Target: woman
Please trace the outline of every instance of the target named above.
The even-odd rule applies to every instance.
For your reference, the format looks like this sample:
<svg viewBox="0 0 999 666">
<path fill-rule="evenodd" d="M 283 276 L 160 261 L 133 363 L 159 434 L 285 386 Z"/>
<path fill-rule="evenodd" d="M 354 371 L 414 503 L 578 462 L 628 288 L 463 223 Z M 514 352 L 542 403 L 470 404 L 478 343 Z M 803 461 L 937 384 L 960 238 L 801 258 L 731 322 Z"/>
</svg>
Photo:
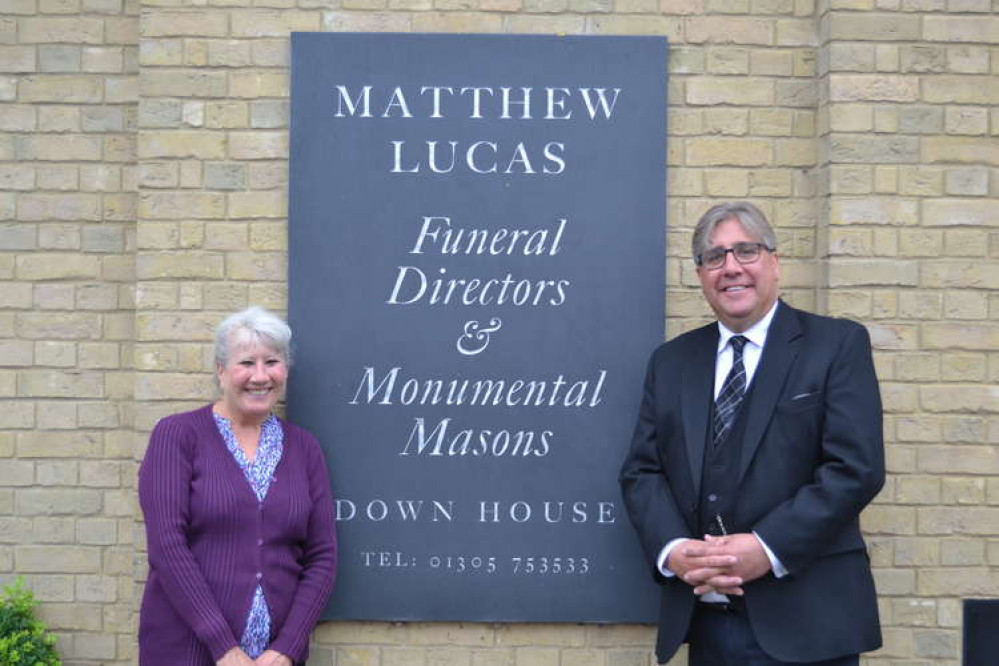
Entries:
<svg viewBox="0 0 999 666">
<path fill-rule="evenodd" d="M 324 457 L 314 436 L 271 413 L 283 393 L 288 371 L 291 331 L 281 319 L 256 306 L 227 318 L 215 334 L 215 364 L 221 399 L 202 408 L 164 418 L 155 426 L 139 475 L 139 498 L 145 516 L 150 570 L 142 601 L 139 632 L 140 664 L 147 665 L 287 666 L 306 661 L 309 635 L 327 601 L 335 577 L 336 551 L 331 492 Z"/>
</svg>

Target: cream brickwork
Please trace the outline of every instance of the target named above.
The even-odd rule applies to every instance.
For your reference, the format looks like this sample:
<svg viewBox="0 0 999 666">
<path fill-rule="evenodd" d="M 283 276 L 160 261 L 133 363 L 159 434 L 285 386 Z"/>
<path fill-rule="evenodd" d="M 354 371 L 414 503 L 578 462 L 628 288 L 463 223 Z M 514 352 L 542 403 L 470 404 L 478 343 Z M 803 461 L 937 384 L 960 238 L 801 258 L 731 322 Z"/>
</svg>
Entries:
<svg viewBox="0 0 999 666">
<path fill-rule="evenodd" d="M 252 303 L 285 309 L 288 82 L 288 33 L 293 30 L 659 34 L 669 37 L 667 336 L 709 320 L 687 252 L 692 224 L 712 202 L 743 197 L 760 204 L 777 227 L 785 297 L 800 307 L 859 319 L 871 330 L 886 410 L 888 483 L 863 518 L 880 593 L 886 647 L 864 659 L 877 666 L 958 666 L 962 596 L 999 596 L 999 225 L 993 212 L 999 181 L 999 1 L 981 0 L 144 0 L 5 0 L 0 17 L 0 580 L 22 573 L 37 592 L 67 664 L 135 664 L 134 630 L 146 561 L 133 484 L 148 432 L 158 417 L 211 399 L 209 334 L 222 315 Z M 324 623 L 315 632 L 312 664 L 391 666 L 648 666 L 655 632 L 636 626 Z"/>
<path fill-rule="evenodd" d="M 0 580 L 22 574 L 42 603 L 41 616 L 58 635 L 58 647 L 67 664 L 130 663 L 134 656 L 135 537 L 133 356 L 134 332 L 138 4 L 122 0 L 12 0 L 0 4 L 0 133 L 0 292 L 0 540 Z"/>
</svg>

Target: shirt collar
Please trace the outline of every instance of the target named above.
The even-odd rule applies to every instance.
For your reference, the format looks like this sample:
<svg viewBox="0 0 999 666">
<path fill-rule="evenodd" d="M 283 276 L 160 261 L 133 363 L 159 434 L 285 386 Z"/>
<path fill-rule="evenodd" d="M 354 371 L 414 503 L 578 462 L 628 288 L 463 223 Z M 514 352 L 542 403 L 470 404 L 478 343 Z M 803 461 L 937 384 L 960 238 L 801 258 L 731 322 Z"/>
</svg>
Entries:
<svg viewBox="0 0 999 666">
<path fill-rule="evenodd" d="M 719 337 L 717 353 L 721 353 L 726 347 L 733 336 L 738 335 L 742 335 L 750 342 L 762 349 L 766 339 L 769 328 L 779 303 L 778 299 L 765 316 L 747 330 L 741 333 L 736 333 L 727 328 L 721 321 L 718 321 Z"/>
</svg>

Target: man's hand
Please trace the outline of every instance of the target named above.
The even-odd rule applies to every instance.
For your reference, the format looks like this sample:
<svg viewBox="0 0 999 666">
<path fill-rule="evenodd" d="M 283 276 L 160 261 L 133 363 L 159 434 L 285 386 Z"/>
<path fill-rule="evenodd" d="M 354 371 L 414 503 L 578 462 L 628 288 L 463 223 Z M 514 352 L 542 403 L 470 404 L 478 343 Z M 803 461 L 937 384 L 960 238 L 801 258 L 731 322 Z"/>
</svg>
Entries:
<svg viewBox="0 0 999 666">
<path fill-rule="evenodd" d="M 700 595 L 710 592 L 741 596 L 744 592 L 742 585 L 765 575 L 771 568 L 771 563 L 757 537 L 749 532 L 719 537 L 706 535 L 704 540 L 690 540 L 680 544 L 671 551 L 667 563 L 669 569 L 694 588 L 694 593 Z"/>
<path fill-rule="evenodd" d="M 290 658 L 274 650 L 267 650 L 254 662 L 255 666 L 293 666 L 293 663 Z"/>
<path fill-rule="evenodd" d="M 217 666 L 254 666 L 255 662 L 239 647 L 233 647 L 223 655 L 221 659 L 216 662 Z"/>
<path fill-rule="evenodd" d="M 712 556 L 728 555 L 734 558 L 734 562 L 729 566 L 723 568 L 722 574 L 739 580 L 739 586 L 761 577 L 771 570 L 771 563 L 757 537 L 749 532 L 720 537 L 706 536 L 704 542 Z M 742 594 L 742 590 L 731 592 L 719 588 L 716 583 L 723 583 L 721 575 L 695 584 L 695 594 L 702 594 L 709 591 L 716 591 L 726 594 Z"/>
<path fill-rule="evenodd" d="M 725 594 L 741 595 L 743 592 L 740 586 L 743 581 L 730 570 L 737 564 L 737 556 L 723 551 L 718 543 L 691 539 L 676 546 L 670 553 L 666 563 L 667 567 L 682 580 L 695 588 L 695 593 L 702 594 L 708 591 L 715 591 Z"/>
</svg>

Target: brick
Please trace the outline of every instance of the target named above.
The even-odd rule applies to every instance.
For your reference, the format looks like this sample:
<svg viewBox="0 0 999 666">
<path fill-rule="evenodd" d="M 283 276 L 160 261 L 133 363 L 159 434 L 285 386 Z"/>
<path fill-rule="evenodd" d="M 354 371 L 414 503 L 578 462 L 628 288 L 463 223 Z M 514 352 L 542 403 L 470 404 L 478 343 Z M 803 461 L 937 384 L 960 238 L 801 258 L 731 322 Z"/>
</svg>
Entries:
<svg viewBox="0 0 999 666">
<path fill-rule="evenodd" d="M 55 17 L 34 17 L 21 19 L 19 27 L 19 41 L 26 44 L 39 43 L 96 44 L 102 43 L 104 25 L 102 20 L 96 18 L 80 17 L 67 18 Z"/>
<path fill-rule="evenodd" d="M 692 44 L 699 44 L 707 42 L 714 44 L 739 44 L 769 46 L 774 44 L 775 25 L 772 21 L 760 18 L 738 18 L 722 16 L 685 17 L 684 23 L 686 42 Z"/>
<path fill-rule="evenodd" d="M 135 395 L 138 400 L 161 400 L 165 399 L 180 400 L 210 400 L 215 392 L 214 384 L 210 377 L 198 375 L 164 373 L 142 374 L 136 377 L 135 384 Z"/>
<path fill-rule="evenodd" d="M 42 341 L 35 343 L 35 357 L 37 366 L 72 367 L 76 364 L 76 342 Z"/>
<path fill-rule="evenodd" d="M 149 192 L 141 195 L 139 200 L 138 213 L 141 218 L 166 220 L 177 219 L 208 219 L 224 217 L 225 209 L 225 196 L 220 193 L 198 192 Z"/>
<path fill-rule="evenodd" d="M 211 314 L 195 313 L 174 314 L 170 313 L 141 313 L 136 314 L 136 333 L 138 341 L 150 341 L 173 340 L 189 341 L 194 340 L 207 342 L 212 340 L 215 328 L 220 321 L 219 317 Z"/>
<path fill-rule="evenodd" d="M 214 11 L 182 11 L 158 10 L 157 11 L 144 13 L 141 20 L 141 31 L 144 38 L 180 36 L 226 37 L 228 29 L 228 17 L 226 13 Z"/>
<path fill-rule="evenodd" d="M 950 444 L 938 446 L 923 446 L 919 448 L 918 459 L 919 469 L 927 473 L 950 474 L 991 474 L 999 465 L 997 454 L 988 447 L 969 445 Z"/>
<path fill-rule="evenodd" d="M 99 373 L 82 371 L 70 372 L 54 370 L 25 370 L 19 372 L 18 378 L 20 394 L 26 397 L 56 397 L 77 398 L 86 397 L 99 398 L 103 396 L 103 376 Z"/>
<path fill-rule="evenodd" d="M 33 73 L 36 69 L 36 51 L 34 47 L 26 46 L 0 46 L 0 70 L 9 73 Z"/>
<path fill-rule="evenodd" d="M 37 231 L 35 225 L 23 224 L 0 224 L 0 250 L 5 251 L 32 250 L 37 248 Z M 8 296 L 6 300 L 13 302 L 17 299 L 12 298 Z"/>
<path fill-rule="evenodd" d="M 946 293 L 944 314 L 947 319 L 955 320 L 964 319 L 986 319 L 988 308 L 986 293 L 962 290 L 956 290 Z M 984 365 L 975 364 L 978 369 L 984 374 Z"/>
<path fill-rule="evenodd" d="M 994 289 L 999 288 L 999 267 L 988 262 L 961 260 L 951 260 L 927 261 L 922 265 L 922 284 L 927 287 L 964 287 Z"/>
<path fill-rule="evenodd" d="M 907 599 L 892 599 L 892 613 L 893 623 L 902 626 L 936 626 L 937 610 L 937 603 L 933 600 Z"/>
<path fill-rule="evenodd" d="M 19 83 L 19 101 L 25 103 L 47 102 L 92 104 L 102 102 L 102 91 L 101 80 L 96 77 L 84 77 L 68 75 L 46 74 L 40 74 L 22 78 Z"/>
<path fill-rule="evenodd" d="M 920 388 L 920 402 L 924 409 L 933 412 L 952 412 L 995 413 L 999 412 L 999 387 L 989 386 L 943 385 L 941 386 L 925 386 Z"/>
<path fill-rule="evenodd" d="M 919 283 L 919 266 L 916 262 L 908 261 L 886 262 L 879 260 L 842 259 L 830 264 L 829 269 L 829 287 L 858 286 L 862 285 L 879 286 L 883 285 L 914 286 Z"/>
<path fill-rule="evenodd" d="M 316 31 L 320 29 L 320 16 L 318 12 L 296 11 L 276 11 L 246 9 L 232 14 L 231 33 L 233 37 L 286 37 L 290 32 L 303 31 Z"/>
<path fill-rule="evenodd" d="M 989 73 L 989 49 L 985 47 L 962 45 L 960 46 L 948 46 L 946 54 L 947 71 L 952 73 L 985 74 Z"/>
<path fill-rule="evenodd" d="M 139 124 L 145 128 L 159 128 L 178 127 L 181 121 L 182 111 L 182 104 L 179 100 L 142 99 L 139 104 Z"/>
<path fill-rule="evenodd" d="M 69 489 L 48 489 L 30 488 L 18 490 L 16 494 L 16 510 L 21 516 L 80 515 L 92 514 L 99 511 L 101 507 L 101 495 L 99 491 L 93 490 Z M 67 568 L 55 571 L 62 573 L 74 573 L 89 569 L 78 569 L 70 564 Z M 26 568 L 22 571 L 30 573 L 39 572 L 44 570 Z"/>
<path fill-rule="evenodd" d="M 117 539 L 117 527 L 116 523 L 113 519 L 103 518 L 82 518 L 76 521 L 76 538 L 78 542 L 84 545 L 113 545 Z"/>
<path fill-rule="evenodd" d="M 259 131 L 249 132 L 234 132 L 230 133 L 229 155 L 232 159 L 239 160 L 268 159 L 282 159 L 288 157 L 288 134 L 283 131 L 275 132 Z"/>
<path fill-rule="evenodd" d="M 749 50 L 741 47 L 716 47 L 708 49 L 706 62 L 708 73 L 726 75 L 739 74 L 748 74 L 749 68 Z"/>
<path fill-rule="evenodd" d="M 943 128 L 944 109 L 933 106 L 914 105 L 899 108 L 899 128 L 901 132 L 909 134 L 928 134 L 941 133 Z"/>
<path fill-rule="evenodd" d="M 923 40 L 931 42 L 940 42 L 953 43 L 957 42 L 990 43 L 995 44 L 999 43 L 999 20 L 992 17 L 962 16 L 925 16 L 923 23 Z"/>
<path fill-rule="evenodd" d="M 17 455 L 23 458 L 63 458 L 68 457 L 93 458 L 101 455 L 101 438 L 95 434 L 81 431 L 69 432 L 36 431 L 17 434 Z"/>
<path fill-rule="evenodd" d="M 929 596 L 944 596 L 977 597 L 986 596 L 992 594 L 987 590 L 994 589 L 999 582 L 999 573 L 992 571 L 983 567 L 974 568 L 946 567 L 944 568 L 926 568 L 920 570 L 918 590 L 920 595 Z M 969 511 L 972 509 L 963 509 L 960 511 Z M 948 587 L 948 578 L 951 584 Z"/>
<path fill-rule="evenodd" d="M 840 197 L 833 200 L 829 216 L 830 224 L 839 225 L 871 224 L 882 225 L 916 225 L 919 221 L 919 209 L 917 200 L 899 199 L 892 199 L 850 198 Z"/>
<path fill-rule="evenodd" d="M 944 418 L 944 437 L 945 441 L 957 443 L 983 443 L 987 441 L 987 423 L 985 419 L 977 417 L 957 416 Z M 962 361 L 966 361 L 970 365 L 973 361 L 978 360 L 979 365 L 975 367 L 974 380 L 984 381 L 985 375 L 983 366 L 986 359 L 981 355 L 958 355 Z M 944 379 L 954 381 L 968 380 L 970 373 L 962 373 L 957 376 L 951 376 L 944 372 Z"/>
<path fill-rule="evenodd" d="M 496 644 L 500 646 L 522 647 L 539 646 L 553 646 L 580 647 L 585 644 L 585 630 L 583 626 L 569 627 L 546 624 L 509 624 L 496 627 Z"/>
<path fill-rule="evenodd" d="M 932 163 L 945 162 L 978 165 L 984 163 L 994 165 L 999 165 L 999 140 L 990 138 L 972 137 L 927 137 L 922 140 L 922 146 L 920 158 L 923 163 Z"/>
<path fill-rule="evenodd" d="M 18 219 L 26 221 L 41 221 L 45 222 L 54 220 L 71 221 L 76 220 L 97 221 L 101 219 L 100 208 L 100 196 L 75 193 L 73 194 L 26 194 L 20 197 L 18 204 Z"/>
<path fill-rule="evenodd" d="M 868 163 L 879 164 L 910 163 L 918 161 L 920 153 L 920 141 L 913 137 L 855 135 L 834 135 L 830 141 L 830 159 L 837 163 Z"/>
<path fill-rule="evenodd" d="M 985 480 L 978 478 L 949 477 L 942 479 L 942 489 L 941 502 L 948 505 L 958 504 L 973 505 L 980 505 L 985 503 L 986 497 Z"/>
<path fill-rule="evenodd" d="M 79 633 L 74 636 L 73 643 L 73 655 L 79 659 L 102 660 L 113 660 L 117 653 L 117 642 L 115 636 L 90 633 Z M 102 591 L 98 586 L 84 588 L 83 595 L 80 589 L 81 583 L 78 578 L 77 585 L 77 598 L 82 601 L 115 601 L 118 596 L 110 599 L 88 598 L 97 595 Z M 92 590 L 95 594 L 88 594 Z"/>
<path fill-rule="evenodd" d="M 205 103 L 205 126 L 212 128 L 244 128 L 248 126 L 248 107 L 246 102 L 210 102 Z"/>
<path fill-rule="evenodd" d="M 963 167 L 947 169 L 945 176 L 946 183 L 945 190 L 947 194 L 963 196 L 988 196 L 988 170 L 978 167 Z"/>
<path fill-rule="evenodd" d="M 757 139 L 731 139 L 698 138 L 688 140 L 686 148 L 687 158 L 687 164 L 693 166 L 765 166 L 773 160 L 773 148 L 770 142 Z"/>
<path fill-rule="evenodd" d="M 145 97 L 195 97 L 214 98 L 225 97 L 227 93 L 226 82 L 226 76 L 224 72 L 211 72 L 184 70 L 170 70 L 158 71 L 154 69 L 144 72 L 139 81 L 139 95 Z"/>
<path fill-rule="evenodd" d="M 261 71 L 235 71 L 229 75 L 229 82 L 228 95 L 234 98 L 288 97 L 289 93 L 289 80 L 286 72 Z"/>
<path fill-rule="evenodd" d="M 901 504 L 937 504 L 940 500 L 940 484 L 939 479 L 933 477 L 913 476 L 903 476 L 898 478 L 896 485 L 895 501 Z"/>
<path fill-rule="evenodd" d="M 140 255 L 137 262 L 137 275 L 139 279 L 189 278 L 222 278 L 224 274 L 224 262 L 222 256 L 217 254 L 187 252 L 182 254 L 174 253 L 170 254 Z"/>
<path fill-rule="evenodd" d="M 250 123 L 251 127 L 264 129 L 277 128 L 284 128 L 288 126 L 289 112 L 289 106 L 287 100 L 263 100 L 251 102 L 251 119 Z"/>
<path fill-rule="evenodd" d="M 920 17 L 894 14 L 834 13 L 829 16 L 829 35 L 832 40 L 851 42 L 856 41 L 873 41 L 877 42 L 896 41 L 920 41 Z"/>
<path fill-rule="evenodd" d="M 745 79 L 734 81 L 729 78 L 698 77 L 687 83 L 687 102 L 692 105 L 710 105 L 725 104 L 759 106 L 767 106 L 774 103 L 774 88 L 772 83 L 753 79 Z"/>
<path fill-rule="evenodd" d="M 865 509 L 861 516 L 861 523 L 865 533 L 880 534 L 912 535 L 916 533 L 916 513 L 914 509 L 896 506 L 889 506 L 872 504 Z"/>
<path fill-rule="evenodd" d="M 889 75 L 859 75 L 831 74 L 829 78 L 829 97 L 831 102 L 847 102 L 864 101 L 887 102 L 916 102 L 919 98 L 919 81 L 918 77 Z"/>
<path fill-rule="evenodd" d="M 99 277 L 99 258 L 91 256 L 55 253 L 37 253 L 35 254 L 26 254 L 16 257 L 15 264 L 16 273 L 19 279 L 28 280 L 82 279 L 94 279 Z"/>
<path fill-rule="evenodd" d="M 287 212 L 286 195 L 281 191 L 266 191 L 264 192 L 235 192 L 228 195 L 228 211 L 230 217 L 239 219 L 258 218 L 284 218 Z"/>
<path fill-rule="evenodd" d="M 744 136 L 748 133 L 749 114 L 747 110 L 736 108 L 728 108 L 720 106 L 703 110 L 703 121 L 702 134 L 711 135 Z"/>
<path fill-rule="evenodd" d="M 183 64 L 183 41 L 179 39 L 168 39 L 146 38 L 139 44 L 139 61 L 142 66 L 179 66 Z"/>
<path fill-rule="evenodd" d="M 189 158 L 215 160 L 223 159 L 225 155 L 225 137 L 218 133 L 189 131 L 191 132 L 147 132 L 140 134 L 138 142 L 138 158 Z"/>
<path fill-rule="evenodd" d="M 833 72 L 847 71 L 854 72 L 872 72 L 875 68 L 875 48 L 871 45 L 853 42 L 849 43 L 834 43 L 830 44 L 828 48 L 829 70 Z"/>
<path fill-rule="evenodd" d="M 17 137 L 16 144 L 18 158 L 22 160 L 55 161 L 73 160 L 78 161 L 93 161 L 102 159 L 102 143 L 99 137 L 74 135 L 70 136 L 65 135 L 55 136 L 34 135 Z"/>
</svg>

